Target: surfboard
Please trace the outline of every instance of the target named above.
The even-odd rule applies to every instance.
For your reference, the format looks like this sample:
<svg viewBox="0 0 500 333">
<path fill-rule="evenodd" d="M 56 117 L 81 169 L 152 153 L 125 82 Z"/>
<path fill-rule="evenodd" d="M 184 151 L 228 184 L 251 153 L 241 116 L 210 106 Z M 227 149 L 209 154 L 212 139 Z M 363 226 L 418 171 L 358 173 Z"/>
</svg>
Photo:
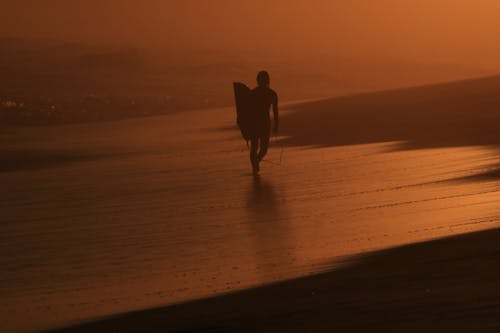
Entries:
<svg viewBox="0 0 500 333">
<path fill-rule="evenodd" d="M 252 96 L 251 89 L 243 83 L 238 82 L 234 82 L 233 84 L 235 99 L 235 103 L 237 118 L 237 124 L 240 130 L 243 137 L 246 141 L 250 140 L 253 129 L 252 110 L 253 112 L 252 101 Z"/>
</svg>

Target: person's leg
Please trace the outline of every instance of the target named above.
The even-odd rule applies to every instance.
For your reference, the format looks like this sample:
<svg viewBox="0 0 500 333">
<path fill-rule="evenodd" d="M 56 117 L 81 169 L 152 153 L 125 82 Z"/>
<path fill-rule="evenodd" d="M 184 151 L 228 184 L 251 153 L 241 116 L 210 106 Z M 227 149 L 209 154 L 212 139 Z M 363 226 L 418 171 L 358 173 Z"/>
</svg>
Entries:
<svg viewBox="0 0 500 333">
<path fill-rule="evenodd" d="M 253 173 L 255 174 L 259 172 L 259 163 L 257 151 L 259 147 L 259 141 L 258 137 L 257 137 L 250 139 L 250 160 L 252 165 Z"/>
<path fill-rule="evenodd" d="M 260 150 L 257 157 L 259 162 L 264 158 L 267 153 L 269 145 L 270 140 L 270 136 L 268 135 L 266 135 L 260 138 Z"/>
</svg>

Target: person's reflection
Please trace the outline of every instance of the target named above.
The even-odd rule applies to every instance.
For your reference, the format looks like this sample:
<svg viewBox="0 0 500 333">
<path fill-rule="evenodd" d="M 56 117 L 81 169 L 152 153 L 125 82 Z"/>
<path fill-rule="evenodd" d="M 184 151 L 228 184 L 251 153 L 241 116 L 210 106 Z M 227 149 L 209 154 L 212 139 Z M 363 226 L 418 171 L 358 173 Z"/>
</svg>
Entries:
<svg viewBox="0 0 500 333">
<path fill-rule="evenodd" d="M 251 189 L 249 193 L 248 207 L 251 212 L 257 215 L 267 216 L 271 217 L 275 214 L 278 214 L 277 209 L 278 210 L 276 199 L 277 200 L 275 191 L 272 185 L 259 177 L 253 177 L 251 184 Z"/>
<path fill-rule="evenodd" d="M 287 226 L 288 220 L 281 191 L 276 191 L 272 184 L 258 177 L 254 177 L 248 192 L 247 200 L 248 222 L 252 237 L 254 238 L 256 264 L 263 283 L 274 281 L 282 278 L 286 275 L 286 271 L 293 263 L 294 259 L 292 255 L 292 245 L 289 241 L 290 235 L 290 230 Z"/>
</svg>

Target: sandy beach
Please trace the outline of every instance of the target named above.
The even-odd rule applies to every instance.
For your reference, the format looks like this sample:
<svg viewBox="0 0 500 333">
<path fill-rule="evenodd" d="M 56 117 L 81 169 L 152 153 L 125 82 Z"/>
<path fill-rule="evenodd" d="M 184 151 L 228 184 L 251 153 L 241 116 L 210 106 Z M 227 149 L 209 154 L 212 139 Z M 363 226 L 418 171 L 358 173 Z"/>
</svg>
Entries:
<svg viewBox="0 0 500 333">
<path fill-rule="evenodd" d="M 499 123 L 498 77 L 351 96 L 294 105 L 283 111 L 281 137 L 272 139 L 272 147 L 258 179 L 251 176 L 247 147 L 234 127 L 234 109 L 228 108 L 202 110 L 162 116 L 100 123 L 7 129 L 0 132 L 0 170 L 2 223 L 0 233 L 0 299 L 2 332 L 49 331 L 66 327 L 68 332 L 208 332 L 369 331 L 494 331 L 498 329 L 499 305 L 498 229 L 500 225 Z"/>
<path fill-rule="evenodd" d="M 286 0 L 269 1 L 195 0 L 30 0 L 2 2 L 0 25 L 0 333 L 160 333 L 473 332 L 500 333 L 500 22 L 500 1 L 422 0 L 418 1 Z"/>
<path fill-rule="evenodd" d="M 376 332 L 444 332 L 496 332 L 500 327 L 498 317 L 500 306 L 497 282 L 500 276 L 498 244 L 499 230 L 495 229 L 373 252 L 348 261 L 342 268 L 267 286 L 165 308 L 138 312 L 105 320 L 99 322 L 56 332 L 257 332 L 330 332 L 334 330 L 353 332 L 371 331 Z"/>
</svg>

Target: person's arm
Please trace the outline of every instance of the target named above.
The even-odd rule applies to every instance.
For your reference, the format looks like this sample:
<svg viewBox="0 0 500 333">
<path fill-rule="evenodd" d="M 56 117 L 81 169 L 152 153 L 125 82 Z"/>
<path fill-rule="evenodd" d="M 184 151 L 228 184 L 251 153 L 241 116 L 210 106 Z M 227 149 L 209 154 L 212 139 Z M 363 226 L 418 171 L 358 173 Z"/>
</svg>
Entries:
<svg viewBox="0 0 500 333">
<path fill-rule="evenodd" d="M 278 102 L 278 97 L 276 93 L 274 93 L 274 96 L 272 106 L 274 121 L 274 127 L 273 129 L 274 133 L 278 133 L 279 123 Z"/>
</svg>

